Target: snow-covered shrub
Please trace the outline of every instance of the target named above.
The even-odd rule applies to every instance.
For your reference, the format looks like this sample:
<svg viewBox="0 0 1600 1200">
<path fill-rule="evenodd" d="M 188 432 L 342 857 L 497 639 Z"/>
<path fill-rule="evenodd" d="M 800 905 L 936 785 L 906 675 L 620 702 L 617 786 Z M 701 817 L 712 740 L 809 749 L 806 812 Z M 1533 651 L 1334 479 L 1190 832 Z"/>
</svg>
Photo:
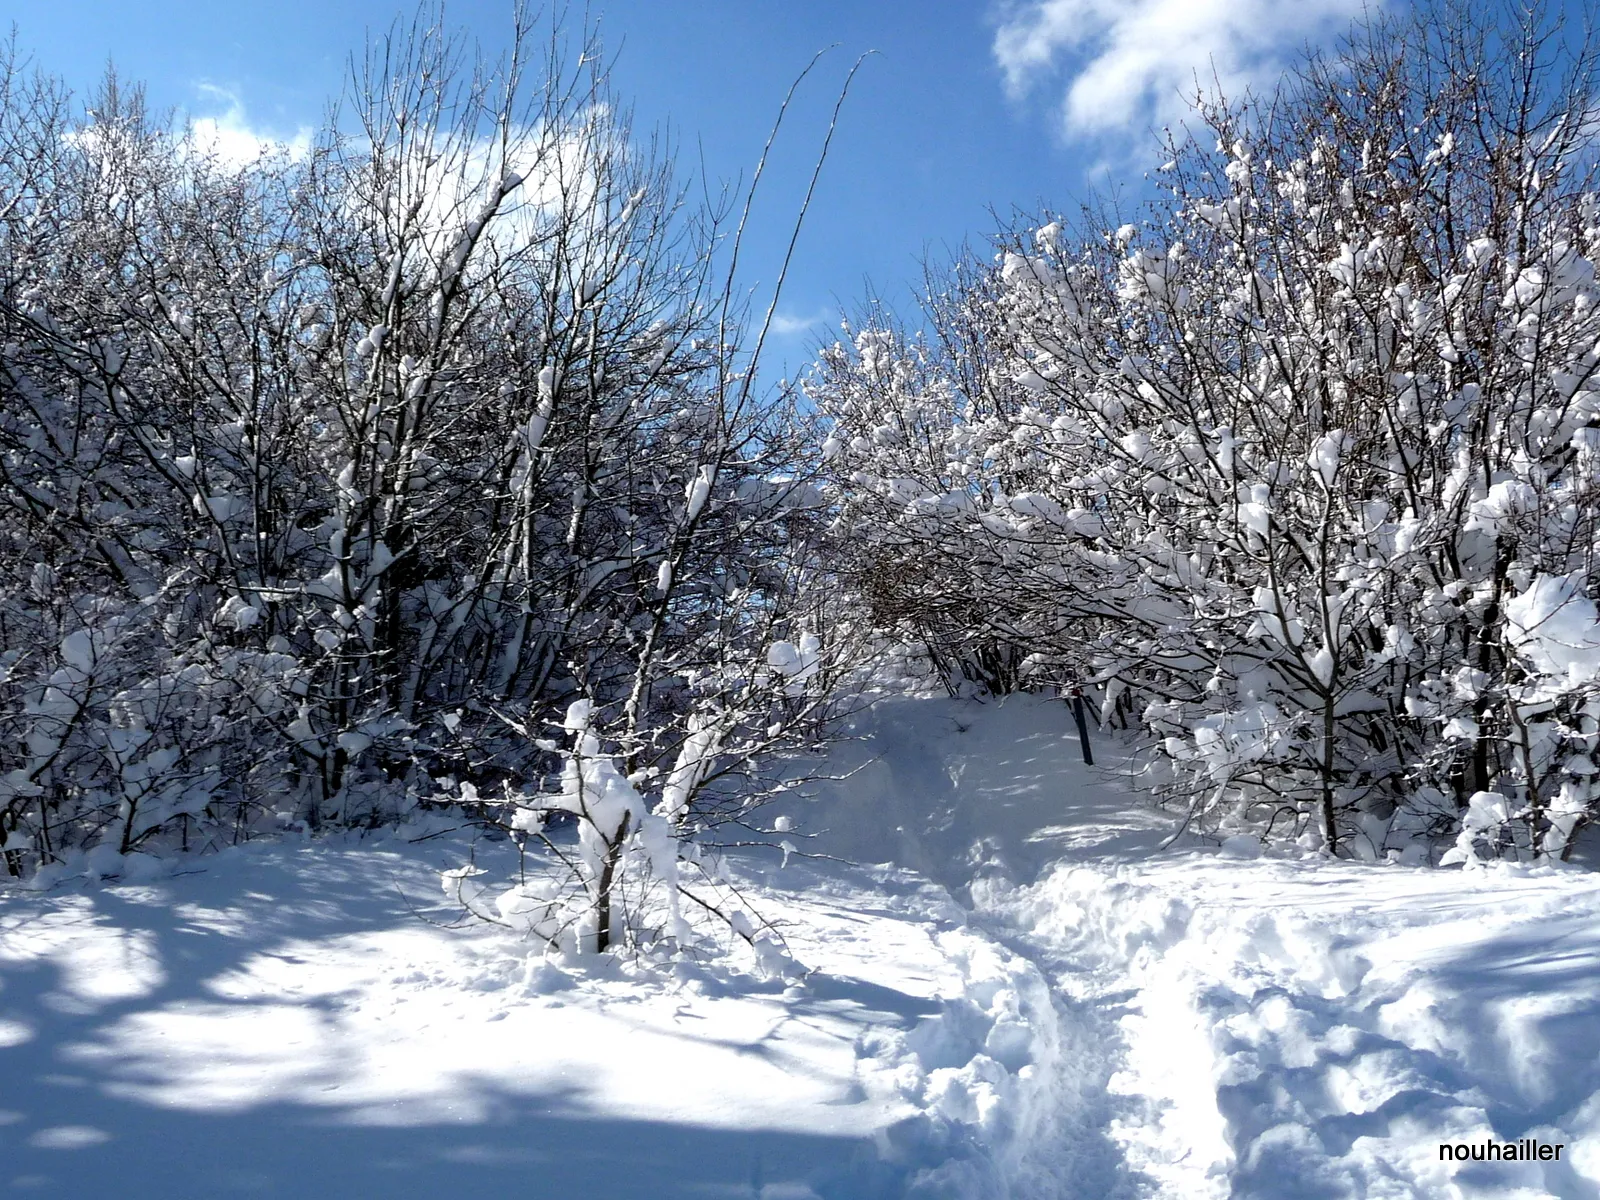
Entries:
<svg viewBox="0 0 1600 1200">
<path fill-rule="evenodd" d="M 536 29 L 522 25 L 508 61 L 474 64 L 423 15 L 372 47 L 341 110 L 302 158 L 280 149 L 245 165 L 218 160 L 188 131 L 167 129 L 112 77 L 77 115 L 59 86 L 0 61 L 0 68 L 0 823 L 0 848 L 13 875 L 90 844 L 204 843 L 287 822 L 373 824 L 437 796 L 446 776 L 486 789 L 539 777 L 559 759 L 513 729 L 559 720 L 577 698 L 593 704 L 590 725 L 634 772 L 667 774 L 706 713 L 737 713 L 739 747 L 775 745 L 800 727 L 767 714 L 768 647 L 812 632 L 828 640 L 833 610 L 816 534 L 827 518 L 795 452 L 804 416 L 752 387 L 740 316 L 717 281 L 721 214 L 694 212 L 607 92 L 598 45 L 551 30 L 541 62 Z M 819 710 L 802 696 L 779 696 L 777 708 Z"/>
<path fill-rule="evenodd" d="M 1508 34 L 1457 7 L 1412 25 L 1374 20 L 1333 60 L 1310 60 L 1271 100 L 1199 103 L 1196 135 L 1170 143 L 1149 215 L 1120 225 L 1090 217 L 1077 235 L 1056 220 L 1004 240 L 993 264 L 973 264 L 929 307 L 933 335 L 916 339 L 874 320 L 823 355 L 810 387 L 833 424 L 823 451 L 843 496 L 844 538 L 862 563 L 863 594 L 883 616 L 955 657 L 991 640 L 1055 672 L 1103 685 L 1108 706 L 1134 704 L 1165 759 L 1165 783 L 1203 822 L 1240 824 L 1342 852 L 1379 855 L 1413 838 L 1461 832 L 1460 853 L 1563 853 L 1595 811 L 1595 613 L 1600 421 L 1600 201 L 1595 178 L 1595 58 L 1573 57 L 1536 16 Z"/>
<path fill-rule="evenodd" d="M 620 948 L 670 954 L 696 949 L 709 922 L 748 943 L 763 970 L 782 975 L 794 969 L 778 933 L 750 915 L 728 885 L 715 844 L 708 845 L 701 835 L 732 823 L 748 829 L 762 802 L 796 784 L 791 776 L 763 781 L 760 770 L 798 737 L 785 723 L 831 703 L 831 695 L 815 692 L 805 710 L 779 703 L 794 699 L 792 676 L 775 671 L 765 687 L 752 680 L 735 694 L 703 697 L 696 703 L 668 769 L 626 770 L 635 757 L 608 745 L 596 728 L 593 702 L 574 700 L 560 725 L 570 744 L 538 737 L 539 748 L 560 757 L 561 770 L 548 789 L 514 790 L 497 800 L 479 796 L 471 784 L 462 785 L 465 802 L 502 828 L 525 850 L 531 844 L 540 855 L 535 872 L 508 887 L 485 884 L 470 899 L 462 888 L 475 871 L 457 868 L 443 873 L 446 892 L 473 910 L 568 955 Z M 778 720 L 760 729 L 761 697 Z M 494 915 L 479 907 L 493 903 Z"/>
<path fill-rule="evenodd" d="M 1030 535 L 1007 522 L 1009 496 L 991 473 L 990 442 L 1010 435 L 1006 406 L 979 382 L 987 373 L 987 339 L 972 336 L 971 312 L 955 304 L 933 309 L 947 336 L 938 343 L 908 336 L 894 324 L 874 321 L 823 352 L 807 391 L 833 425 L 819 452 L 834 476 L 839 512 L 835 554 L 874 623 L 920 645 L 952 694 L 968 684 L 998 694 L 1017 688 L 1029 650 L 1062 634 L 1052 605 L 1018 605 L 1017 597 L 1051 581 L 1039 575 Z M 981 281 L 967 279 L 973 301 Z"/>
</svg>

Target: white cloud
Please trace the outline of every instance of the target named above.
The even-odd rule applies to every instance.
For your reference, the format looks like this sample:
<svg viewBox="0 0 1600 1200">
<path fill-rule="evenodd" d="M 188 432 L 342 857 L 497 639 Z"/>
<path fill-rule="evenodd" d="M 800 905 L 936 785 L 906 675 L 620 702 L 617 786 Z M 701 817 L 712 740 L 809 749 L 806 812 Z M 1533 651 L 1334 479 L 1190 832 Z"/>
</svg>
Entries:
<svg viewBox="0 0 1600 1200">
<path fill-rule="evenodd" d="M 833 316 L 833 311 L 825 307 L 811 314 L 804 315 L 781 311 L 775 312 L 772 319 L 771 332 L 777 336 L 790 337 L 811 331 L 818 325 L 829 321 Z"/>
<path fill-rule="evenodd" d="M 1187 114 L 1186 98 L 1193 98 L 1196 76 L 1207 91 L 1215 78 L 1231 96 L 1249 87 L 1269 90 L 1302 47 L 1342 31 L 1368 6 L 1361 0 L 1016 0 L 1003 10 L 993 49 L 1010 92 L 1016 97 L 1045 82 L 1067 81 L 1060 112 L 1065 132 L 1076 135 L 1094 135 L 1176 121 Z"/>
<path fill-rule="evenodd" d="M 199 84 L 197 90 L 210 99 L 227 105 L 221 114 L 189 118 L 195 140 L 202 152 L 212 154 L 223 163 L 234 166 L 243 166 L 270 152 L 284 151 L 297 161 L 309 153 L 313 130 L 303 125 L 292 135 L 285 137 L 253 127 L 249 123 L 240 97 L 231 91 L 208 84 Z"/>
</svg>

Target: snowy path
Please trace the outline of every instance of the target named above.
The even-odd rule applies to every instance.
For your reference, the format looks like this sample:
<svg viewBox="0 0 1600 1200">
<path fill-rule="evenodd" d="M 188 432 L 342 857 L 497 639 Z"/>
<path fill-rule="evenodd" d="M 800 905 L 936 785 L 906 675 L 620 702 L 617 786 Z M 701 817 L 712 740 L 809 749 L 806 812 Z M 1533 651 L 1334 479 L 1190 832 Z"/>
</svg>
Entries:
<svg viewBox="0 0 1600 1200">
<path fill-rule="evenodd" d="M 758 979 L 732 959 L 657 976 L 529 963 L 526 947 L 491 928 L 439 929 L 409 909 L 439 899 L 436 869 L 459 863 L 459 842 L 246 846 L 179 878 L 0 895 L 0 1192 L 17 1196 L 423 1198 L 452 1194 L 600 1200 L 1126 1200 L 1600 1197 L 1600 879 L 1586 872 L 1460 872 L 1227 857 L 1210 848 L 1158 849 L 1173 825 L 1082 764 L 1061 705 L 1017 697 L 1001 706 L 903 700 L 880 705 L 834 756 L 845 777 L 790 808 L 813 850 L 871 866 L 750 854 L 735 864 L 745 886 L 813 972 L 802 987 Z M 1560 1164 L 1439 1163 L 1437 1143 L 1534 1136 L 1566 1146 Z"/>
<path fill-rule="evenodd" d="M 1016 1196 L 1296 1199 L 1435 1197 L 1586 1200 L 1600 1195 L 1600 876 L 1577 870 L 1444 871 L 1364 864 L 1244 859 L 1189 845 L 1161 853 L 1172 822 L 1131 802 L 1110 773 L 1082 767 L 1062 706 L 1017 697 L 1003 706 L 949 707 L 941 719 L 913 705 L 885 705 L 868 718 L 881 758 L 835 797 L 827 848 L 862 859 L 892 855 L 940 880 L 971 910 L 970 925 L 1035 965 L 1051 983 L 1058 1019 L 1052 1077 L 1026 1099 L 1051 1107 L 1031 1123 L 1052 1136 L 1023 1155 Z M 1438 1144 L 1528 1138 L 1566 1145 L 1559 1163 L 1440 1163 Z"/>
<path fill-rule="evenodd" d="M 1007 951 L 1051 991 L 1051 1029 L 1033 1045 L 1036 1073 L 1014 1097 L 1016 1124 L 1030 1131 L 1025 1144 L 1011 1143 L 1006 1195 L 1044 1200 L 1152 1195 L 1151 1180 L 1135 1171 L 1114 1132 L 1130 1108 L 1109 1086 L 1123 1063 L 1120 1004 L 1113 988 L 1093 996 L 1062 984 L 1072 966 L 1023 919 L 993 903 L 996 882 L 1031 881 L 1059 862 L 1110 863 L 1139 861 L 1153 854 L 1174 831 L 1171 819 L 1137 804 L 1112 782 L 1121 764 L 1110 745 L 1097 748 L 1109 771 L 1085 768 L 1062 705 L 1020 698 L 999 706 L 911 701 L 883 703 L 861 721 L 861 741 L 834 753 L 851 778 L 829 789 L 812 805 L 797 811 L 818 832 L 816 849 L 856 861 L 890 860 L 911 867 L 939 883 L 964 907 L 969 929 Z"/>
<path fill-rule="evenodd" d="M 1171 862 L 1105 869 L 1061 866 L 1032 888 L 981 887 L 980 912 L 1026 929 L 1057 986 L 1081 1005 L 1118 1011 L 1123 1061 L 1110 1090 L 1133 1103 L 1118 1132 L 1131 1169 L 1146 1175 L 1159 1195 L 1218 1198 L 1596 1196 L 1600 1186 L 1600 881 L 1563 875 L 1457 877 L 1446 890 L 1438 873 L 1391 868 L 1383 879 L 1345 864 L 1240 863 L 1191 855 Z M 1438 1143 L 1525 1138 L 1567 1145 L 1562 1162 L 1447 1165 L 1438 1161 Z"/>
</svg>

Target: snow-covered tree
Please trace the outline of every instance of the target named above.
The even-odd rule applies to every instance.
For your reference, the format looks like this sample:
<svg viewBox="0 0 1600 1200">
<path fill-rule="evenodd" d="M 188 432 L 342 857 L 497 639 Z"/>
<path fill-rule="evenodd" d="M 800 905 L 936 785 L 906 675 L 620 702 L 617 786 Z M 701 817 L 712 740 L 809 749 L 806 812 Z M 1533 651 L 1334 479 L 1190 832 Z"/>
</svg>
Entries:
<svg viewBox="0 0 1600 1200">
<path fill-rule="evenodd" d="M 824 354 L 812 390 L 835 423 L 825 448 L 846 500 L 865 593 L 948 655 L 997 639 L 1011 659 L 1103 685 L 1108 707 L 1132 702 L 1166 758 L 1165 779 L 1199 817 L 1363 855 L 1405 848 L 1418 835 L 1461 832 L 1458 853 L 1563 853 L 1596 810 L 1593 647 L 1600 384 L 1595 58 L 1536 13 L 1507 28 L 1461 7 L 1440 7 L 1414 23 L 1374 18 L 1336 56 L 1311 59 L 1269 99 L 1197 101 L 1195 134 L 1171 138 L 1147 217 L 1122 224 L 1088 216 L 1075 234 L 1057 220 L 1004 240 L 994 264 L 974 266 L 930 310 L 935 335 L 919 340 L 873 324 Z"/>
<path fill-rule="evenodd" d="M 279 148 L 241 165 L 149 115 L 139 92 L 110 77 L 79 115 L 59 84 L 27 74 L 14 52 L 0 66 L 0 691 L 0 848 L 13 875 L 100 845 L 103 857 L 172 842 L 206 844 L 284 822 L 382 823 L 421 801 L 531 791 L 575 753 L 655 784 L 681 833 L 729 807 L 715 780 L 810 730 L 820 704 L 797 705 L 767 661 L 772 644 L 823 634 L 818 495 L 795 458 L 801 424 L 787 395 L 753 388 L 736 293 L 723 280 L 727 211 L 690 205 L 673 180 L 671 142 L 638 134 L 608 89 L 599 45 L 519 16 L 511 51 L 499 63 L 478 60 L 425 10 L 354 62 L 350 90 L 305 155 Z M 544 724 L 572 723 L 573 704 L 588 705 L 579 746 L 541 747 Z M 639 825 L 626 815 L 599 833 L 615 860 Z"/>
</svg>

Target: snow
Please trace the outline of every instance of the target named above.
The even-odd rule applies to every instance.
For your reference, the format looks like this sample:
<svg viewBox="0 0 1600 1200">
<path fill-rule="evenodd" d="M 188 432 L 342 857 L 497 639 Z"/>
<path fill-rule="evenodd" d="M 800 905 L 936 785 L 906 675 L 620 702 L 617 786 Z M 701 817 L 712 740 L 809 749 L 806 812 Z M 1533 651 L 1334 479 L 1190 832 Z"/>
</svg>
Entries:
<svg viewBox="0 0 1600 1200">
<path fill-rule="evenodd" d="M 787 689 L 789 694 L 798 695 L 803 693 L 806 681 L 814 677 L 820 668 L 822 647 L 820 639 L 814 634 L 808 632 L 800 636 L 798 644 L 782 641 L 773 643 L 767 651 L 766 660 L 769 666 L 788 681 Z"/>
<path fill-rule="evenodd" d="M 686 510 L 686 520 L 693 521 L 698 517 L 710 494 L 715 480 L 716 470 L 714 466 L 704 464 L 698 468 L 695 476 L 687 483 L 685 492 Z"/>
<path fill-rule="evenodd" d="M 1114 765 L 1104 776 L 1077 766 L 1064 707 L 1017 697 L 1000 706 L 876 712 L 871 741 L 882 753 L 850 781 L 862 820 L 848 821 L 850 798 L 834 800 L 822 846 L 871 857 L 873 848 L 923 866 L 969 905 L 969 923 L 1037 964 L 1054 987 L 1059 1043 L 1056 1078 L 1018 1101 L 1042 1107 L 1027 1119 L 1074 1133 L 1032 1160 L 1055 1190 L 1012 1181 L 1019 1196 L 1491 1197 L 1596 1196 L 1600 1181 L 1600 883 L 1588 871 L 1485 863 L 1464 871 L 1267 856 L 1253 836 L 1159 851 L 1173 831 L 1163 818 L 1130 802 L 1113 745 L 1095 748 Z M 1440 1163 L 1438 1143 L 1479 1141 L 1533 1137 L 1567 1146 L 1561 1163 Z"/>
<path fill-rule="evenodd" d="M 1132 1108 L 1120 1131 L 1130 1166 L 1159 1180 L 1162 1194 L 1193 1196 L 1587 1196 L 1600 1180 L 1600 1127 L 1596 1126 L 1600 1008 L 1590 985 L 1600 964 L 1600 938 L 1585 928 L 1600 897 L 1594 878 L 1558 872 L 1456 874 L 1424 869 L 1262 861 L 1251 866 L 1210 856 L 1182 855 L 1169 862 L 1099 871 L 1063 866 L 1032 888 L 994 889 L 985 902 L 1052 942 L 1063 977 L 1081 1001 L 1116 998 L 1129 1052 L 1110 1088 Z M 1571 1162 L 1470 1169 L 1438 1161 L 1437 1144 L 1530 1136 L 1566 1144 Z"/>
<path fill-rule="evenodd" d="M 1352 439 L 1341 430 L 1320 435 L 1314 443 L 1308 457 L 1308 464 L 1317 472 L 1325 487 L 1332 489 L 1341 459 L 1345 454 Z"/>
<path fill-rule="evenodd" d="M 965 932 L 949 899 L 903 871 L 833 871 L 816 878 L 797 865 L 762 900 L 780 908 L 791 940 L 813 971 L 801 989 L 709 965 L 652 977 L 600 960 L 545 959 L 491 926 L 439 929 L 406 911 L 437 887 L 429 856 L 396 839 L 379 846 L 251 846 L 210 860 L 206 871 L 153 884 L 14 898 L 5 911 L 0 956 L 5 1012 L 5 1181 L 38 1194 L 408 1196 L 495 1189 L 536 1196 L 887 1195 L 920 1155 L 962 1150 L 939 1113 L 993 1110 L 992 1086 L 971 1063 L 1012 1002 L 994 989 L 986 1006 L 960 1004 L 973 976 L 985 990 L 1021 963 Z M 940 1092 L 931 1114 L 909 1100 L 932 1075 Z M 962 1027 L 942 1032 L 946 1004 L 954 1003 Z M 876 1130 L 895 1143 L 881 1157 L 869 1136 Z M 207 1147 L 202 1154 L 174 1154 L 174 1145 Z"/>
<path fill-rule="evenodd" d="M 1581 582 L 1570 578 L 1539 575 L 1532 580 L 1526 591 L 1506 602 L 1507 640 L 1539 672 L 1567 686 L 1578 687 L 1600 678 L 1600 616 L 1593 601 L 1584 596 Z"/>
<path fill-rule="evenodd" d="M 138 854 L 95 864 L 94 877 L 0 893 L 0 1180 L 20 1195 L 407 1197 L 483 1195 L 841 1200 L 1133 1197 L 1593 1197 L 1600 1185 L 1600 880 L 1586 869 L 1476 862 L 1458 870 L 1330 860 L 1235 835 L 1214 846 L 1181 834 L 1174 818 L 1145 805 L 1128 749 L 1096 732 L 1097 768 L 1083 767 L 1066 705 L 1023 695 L 1001 702 L 889 699 L 856 716 L 818 778 L 765 813 L 788 846 L 729 853 L 725 862 L 756 950 L 724 930 L 721 951 L 659 964 L 551 953 L 499 926 L 463 919 L 446 892 L 516 878 L 514 848 L 435 825 L 376 836 L 257 843 L 165 864 Z M 1561 1162 L 1441 1163 L 1437 1145 L 1492 1137 L 1563 1143 Z M 787 980 L 759 956 L 793 956 L 807 973 Z M 564 724 L 583 740 L 591 714 L 578 704 Z M 704 737 L 679 765 L 698 770 Z"/>
</svg>

